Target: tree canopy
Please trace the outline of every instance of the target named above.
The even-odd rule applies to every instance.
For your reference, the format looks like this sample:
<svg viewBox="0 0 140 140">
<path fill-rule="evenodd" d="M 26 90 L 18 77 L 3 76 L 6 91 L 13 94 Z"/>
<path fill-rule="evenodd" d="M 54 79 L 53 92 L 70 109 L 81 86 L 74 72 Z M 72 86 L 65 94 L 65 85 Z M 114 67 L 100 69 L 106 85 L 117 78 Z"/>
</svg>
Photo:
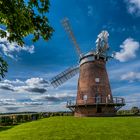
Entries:
<svg viewBox="0 0 140 140">
<path fill-rule="evenodd" d="M 38 40 L 39 40 L 40 37 L 46 40 L 50 39 L 54 30 L 53 29 L 50 25 L 47 16 L 46 18 L 46 13 L 49 12 L 49 4 L 50 6 L 49 0 L 0 0 L 0 24 L 4 26 L 6 30 L 4 30 L 0 28 L 0 37 L 2 38 L 7 37 L 8 41 L 11 42 L 18 42 L 16 43 L 20 46 L 23 46 L 24 42 L 24 37 L 25 37 L 30 34 L 34 34 L 33 35 L 32 41 L 34 42 Z M 7 64 L 0 56 L 0 74 L 3 78 L 4 76 L 4 74 L 7 70 Z"/>
<path fill-rule="evenodd" d="M 136 115 L 140 112 L 138 107 L 135 107 L 135 106 L 131 108 L 131 112 L 135 114 Z"/>
</svg>

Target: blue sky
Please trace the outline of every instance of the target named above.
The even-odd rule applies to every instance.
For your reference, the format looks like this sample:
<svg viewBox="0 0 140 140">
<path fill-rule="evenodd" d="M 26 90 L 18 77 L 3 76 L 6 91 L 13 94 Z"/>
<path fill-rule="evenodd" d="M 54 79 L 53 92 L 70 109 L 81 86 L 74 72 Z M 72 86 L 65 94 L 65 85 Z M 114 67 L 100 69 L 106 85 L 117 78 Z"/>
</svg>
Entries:
<svg viewBox="0 0 140 140">
<path fill-rule="evenodd" d="M 1 53 L 7 61 L 9 65 L 9 71 L 4 79 L 0 83 L 0 106 L 1 104 L 0 112 L 27 111 L 55 111 L 66 110 L 65 105 L 67 99 L 74 99 L 76 95 L 76 90 L 78 75 L 73 78 L 57 89 L 49 88 L 47 81 L 67 68 L 72 66 L 78 64 L 78 58 L 74 48 L 65 31 L 60 21 L 65 17 L 69 18 L 73 30 L 78 43 L 83 53 L 86 53 L 91 50 L 95 49 L 95 42 L 98 34 L 103 30 L 107 30 L 110 34 L 109 39 L 110 52 L 116 51 L 115 59 L 111 60 L 107 63 L 107 67 L 112 89 L 112 94 L 115 96 L 121 96 L 125 98 L 127 103 L 125 108 L 129 108 L 135 105 L 136 106 L 140 107 L 140 54 L 140 44 L 139 46 L 140 38 L 140 0 L 72 0 L 68 1 L 64 0 L 50 0 L 50 10 L 47 15 L 51 24 L 55 31 L 51 39 L 47 42 L 41 39 L 35 43 L 31 43 L 31 35 L 25 38 L 25 46 L 20 50 L 15 43 L 8 43 L 6 39 L 0 39 L 0 43 Z"/>
</svg>

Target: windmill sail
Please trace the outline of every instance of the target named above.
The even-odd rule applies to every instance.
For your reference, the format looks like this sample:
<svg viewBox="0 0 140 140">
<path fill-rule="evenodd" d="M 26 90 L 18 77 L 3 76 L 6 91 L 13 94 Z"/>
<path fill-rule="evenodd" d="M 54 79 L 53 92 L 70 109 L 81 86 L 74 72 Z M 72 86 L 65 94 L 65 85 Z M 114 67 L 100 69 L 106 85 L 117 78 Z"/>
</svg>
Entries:
<svg viewBox="0 0 140 140">
<path fill-rule="evenodd" d="M 69 22 L 69 19 L 68 18 L 64 18 L 62 21 L 62 24 L 69 36 L 69 37 L 72 41 L 76 49 L 77 53 L 79 57 L 82 57 L 82 54 L 79 46 L 73 32 L 71 26 Z"/>
<path fill-rule="evenodd" d="M 75 76 L 79 71 L 79 66 L 74 66 L 72 67 L 71 67 L 62 72 L 56 76 L 51 79 L 50 82 L 53 87 L 56 88 L 61 85 L 68 80 Z"/>
<path fill-rule="evenodd" d="M 102 31 L 98 36 L 97 40 L 96 41 L 96 53 L 101 54 L 105 53 L 109 48 L 108 43 L 108 39 L 109 33 L 106 31 Z"/>
</svg>

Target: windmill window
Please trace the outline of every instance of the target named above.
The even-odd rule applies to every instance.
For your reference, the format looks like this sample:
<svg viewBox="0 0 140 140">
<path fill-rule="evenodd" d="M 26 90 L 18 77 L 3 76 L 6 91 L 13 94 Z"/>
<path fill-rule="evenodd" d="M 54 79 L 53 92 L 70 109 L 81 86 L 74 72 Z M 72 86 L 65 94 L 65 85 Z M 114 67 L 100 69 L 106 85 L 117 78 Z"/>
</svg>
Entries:
<svg viewBox="0 0 140 140">
<path fill-rule="evenodd" d="M 88 100 L 87 99 L 87 95 L 84 95 L 83 98 L 84 101 Z"/>
<path fill-rule="evenodd" d="M 110 101 L 111 97 L 110 94 L 108 94 L 108 98 Z"/>
<path fill-rule="evenodd" d="M 99 78 L 95 78 L 95 82 L 98 83 L 100 82 L 100 79 Z"/>
</svg>

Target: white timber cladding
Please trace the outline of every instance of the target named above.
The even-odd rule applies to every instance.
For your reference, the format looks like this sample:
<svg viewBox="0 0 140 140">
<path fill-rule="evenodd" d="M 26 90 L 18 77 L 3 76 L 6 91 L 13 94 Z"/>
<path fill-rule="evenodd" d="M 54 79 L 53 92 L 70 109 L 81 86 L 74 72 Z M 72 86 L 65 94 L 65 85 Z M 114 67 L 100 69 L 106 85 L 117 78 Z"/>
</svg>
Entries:
<svg viewBox="0 0 140 140">
<path fill-rule="evenodd" d="M 95 82 L 98 83 L 100 82 L 100 78 L 95 78 Z"/>
<path fill-rule="evenodd" d="M 81 65 L 87 62 L 90 62 L 95 60 L 94 56 L 88 56 L 84 58 L 80 61 L 80 65 Z"/>
</svg>

